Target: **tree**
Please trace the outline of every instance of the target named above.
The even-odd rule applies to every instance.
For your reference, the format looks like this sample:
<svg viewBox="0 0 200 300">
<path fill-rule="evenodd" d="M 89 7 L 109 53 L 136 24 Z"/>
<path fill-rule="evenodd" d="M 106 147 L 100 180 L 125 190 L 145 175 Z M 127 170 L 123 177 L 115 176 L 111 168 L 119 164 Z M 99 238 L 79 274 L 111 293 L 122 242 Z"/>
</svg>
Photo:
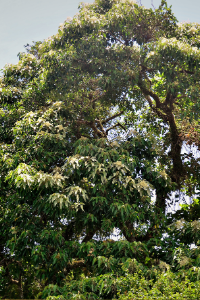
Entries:
<svg viewBox="0 0 200 300">
<path fill-rule="evenodd" d="M 5 66 L 0 82 L 1 104 L 0 116 L 1 120 L 1 174 L 0 261 L 2 277 L 1 292 L 3 297 L 24 298 L 40 297 L 45 298 L 49 295 L 62 295 L 87 299 L 122 297 L 131 290 L 140 279 L 143 293 L 148 293 L 147 298 L 158 292 L 159 282 L 164 282 L 163 272 L 170 268 L 166 280 L 180 281 L 183 268 L 191 281 L 195 292 L 189 296 L 187 279 L 183 278 L 179 290 L 173 289 L 168 292 L 161 286 L 157 295 L 161 300 L 162 288 L 168 296 L 181 293 L 184 286 L 187 299 L 196 299 L 200 290 L 197 282 L 199 274 L 199 191 L 200 187 L 199 172 L 199 157 L 190 153 L 182 154 L 184 144 L 193 145 L 199 150 L 199 70 L 200 54 L 199 45 L 200 25 L 192 23 L 179 24 L 165 1 L 155 10 L 145 8 L 129 0 L 97 0 L 92 4 L 81 4 L 79 14 L 61 25 L 57 34 L 42 42 L 26 46 L 26 53 L 19 53 L 19 64 Z M 181 191 L 193 198 L 192 203 L 183 205 L 176 213 L 167 213 L 166 208 L 172 192 L 177 195 Z M 117 229 L 122 240 L 110 240 L 110 235 Z M 197 248 L 190 250 L 190 244 L 195 244 Z M 129 274 L 126 281 L 125 274 Z"/>
</svg>

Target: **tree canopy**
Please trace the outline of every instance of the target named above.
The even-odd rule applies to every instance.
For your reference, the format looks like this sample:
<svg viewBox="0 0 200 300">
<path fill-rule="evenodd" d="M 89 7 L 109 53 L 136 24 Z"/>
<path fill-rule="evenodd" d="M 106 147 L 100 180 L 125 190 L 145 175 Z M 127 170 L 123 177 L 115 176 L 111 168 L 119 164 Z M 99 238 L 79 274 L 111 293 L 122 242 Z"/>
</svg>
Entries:
<svg viewBox="0 0 200 300">
<path fill-rule="evenodd" d="M 155 299 L 198 299 L 200 292 L 199 278 L 200 274 L 200 158 L 200 117 L 200 81 L 200 23 L 179 23 L 166 1 L 162 0 L 158 9 L 147 9 L 130 0 L 95 0 L 93 4 L 81 4 L 77 15 L 61 24 L 57 34 L 43 41 L 25 45 L 26 52 L 18 54 L 19 64 L 5 66 L 0 81 L 0 164 L 1 170 L 0 185 L 0 295 L 4 298 L 30 298 L 53 299 L 57 296 L 72 299 Z M 168 206 L 175 201 L 181 204 L 180 209 L 173 211 Z M 184 201 L 184 197 L 190 197 L 190 204 Z M 110 238 L 117 232 L 117 241 Z"/>
</svg>

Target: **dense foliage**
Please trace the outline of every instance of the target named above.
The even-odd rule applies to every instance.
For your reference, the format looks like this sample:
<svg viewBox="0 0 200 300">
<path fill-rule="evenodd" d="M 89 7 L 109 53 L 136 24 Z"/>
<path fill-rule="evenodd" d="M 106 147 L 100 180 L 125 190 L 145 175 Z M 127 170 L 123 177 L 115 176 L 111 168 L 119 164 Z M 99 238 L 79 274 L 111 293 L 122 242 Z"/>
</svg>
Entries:
<svg viewBox="0 0 200 300">
<path fill-rule="evenodd" d="M 85 299 L 200 299 L 200 293 L 200 165 L 199 161 L 200 139 L 199 113 L 200 75 L 200 23 L 179 23 L 165 1 L 156 9 L 147 9 L 130 0 L 96 0 L 93 4 L 81 4 L 79 14 L 60 25 L 58 33 L 44 41 L 26 46 L 26 53 L 20 53 L 18 65 L 6 65 L 0 80 L 0 146 L 0 294 L 1 298 Z M 182 204 L 179 210 L 173 211 L 169 207 L 175 201 Z M 190 197 L 190 204 L 184 201 L 184 197 Z M 113 234 L 119 234 L 116 241 Z"/>
</svg>

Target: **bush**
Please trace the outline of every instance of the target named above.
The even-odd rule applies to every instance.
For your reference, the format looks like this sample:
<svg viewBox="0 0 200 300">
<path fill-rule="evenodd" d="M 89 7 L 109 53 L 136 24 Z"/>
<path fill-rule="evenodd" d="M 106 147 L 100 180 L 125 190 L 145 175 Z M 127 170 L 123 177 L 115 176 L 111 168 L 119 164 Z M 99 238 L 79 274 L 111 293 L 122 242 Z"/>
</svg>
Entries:
<svg viewBox="0 0 200 300">
<path fill-rule="evenodd" d="M 52 285 L 47 286 L 40 295 L 42 299 L 46 298 L 47 300 L 66 299 L 75 299 L 88 300 L 101 299 L 138 300 L 142 299 L 144 300 L 157 299 L 161 300 L 176 299 L 186 299 L 188 300 L 193 299 L 195 300 L 200 299 L 200 283 L 198 279 L 198 268 L 193 268 L 186 270 L 182 269 L 178 272 L 174 273 L 170 270 L 165 271 L 163 267 L 164 263 L 161 263 L 157 266 L 153 266 L 150 268 L 144 268 L 146 267 L 134 259 L 132 260 L 128 259 L 125 263 L 121 264 L 121 270 L 117 273 L 109 273 L 93 277 L 89 277 L 82 274 L 79 280 L 75 280 L 73 279 L 66 281 L 63 287 Z"/>
</svg>

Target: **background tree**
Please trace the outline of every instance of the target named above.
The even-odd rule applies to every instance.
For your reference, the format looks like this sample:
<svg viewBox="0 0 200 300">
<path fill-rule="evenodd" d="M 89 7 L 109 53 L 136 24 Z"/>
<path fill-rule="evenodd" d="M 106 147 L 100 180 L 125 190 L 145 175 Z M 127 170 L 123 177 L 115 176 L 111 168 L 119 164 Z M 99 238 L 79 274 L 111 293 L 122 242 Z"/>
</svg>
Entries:
<svg viewBox="0 0 200 300">
<path fill-rule="evenodd" d="M 169 297 L 177 293 L 181 294 L 184 287 L 186 299 L 196 299 L 199 292 L 198 278 L 200 273 L 199 264 L 199 158 L 191 153 L 182 154 L 183 144 L 194 145 L 199 150 L 199 67 L 200 57 L 199 46 L 200 24 L 179 24 L 165 1 L 155 10 L 145 8 L 129 0 L 96 0 L 93 4 L 80 6 L 79 14 L 61 25 L 57 34 L 46 40 L 26 47 L 27 52 L 19 54 L 19 64 L 6 66 L 0 81 L 1 105 L 0 116 L 2 126 L 0 130 L 1 144 L 1 177 L 0 260 L 2 277 L 1 292 L 3 297 L 23 298 L 46 297 L 50 295 L 61 295 L 86 299 L 124 297 L 130 293 L 132 298 L 136 290 L 147 297 Z M 191 205 L 184 204 L 175 214 L 167 213 L 166 209 L 172 192 L 178 193 L 182 191 L 193 198 Z M 114 241 L 109 239 L 115 228 L 123 240 Z M 192 282 L 188 283 L 185 277 L 181 278 L 182 268 Z M 177 282 L 174 289 L 168 288 L 170 280 Z M 196 248 L 190 250 L 190 244 L 195 244 Z M 192 286 L 194 293 L 187 294 Z M 162 276 L 168 270 L 166 278 Z M 139 279 L 140 285 L 135 288 Z"/>
</svg>

